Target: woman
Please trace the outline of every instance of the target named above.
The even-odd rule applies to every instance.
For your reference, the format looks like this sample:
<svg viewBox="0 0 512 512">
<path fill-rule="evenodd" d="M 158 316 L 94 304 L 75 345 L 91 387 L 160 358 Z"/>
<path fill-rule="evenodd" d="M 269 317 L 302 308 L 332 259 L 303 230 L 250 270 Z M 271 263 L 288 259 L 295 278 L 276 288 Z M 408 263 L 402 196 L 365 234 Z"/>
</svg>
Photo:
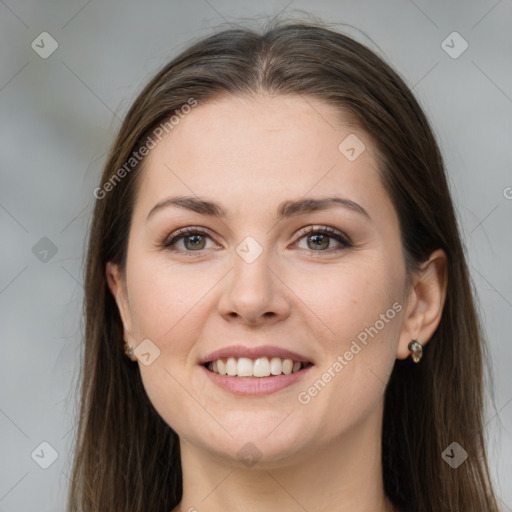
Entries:
<svg viewBox="0 0 512 512">
<path fill-rule="evenodd" d="M 140 94 L 127 115 L 111 151 L 99 186 L 88 248 L 85 307 L 86 327 L 80 422 L 68 510 L 153 511 L 308 510 L 369 511 L 497 511 L 484 449 L 482 373 L 485 348 L 471 292 L 470 281 L 440 152 L 425 115 L 400 77 L 372 51 L 346 36 L 315 24 L 276 24 L 262 35 L 248 30 L 227 30 L 199 41 L 162 69 Z"/>
</svg>

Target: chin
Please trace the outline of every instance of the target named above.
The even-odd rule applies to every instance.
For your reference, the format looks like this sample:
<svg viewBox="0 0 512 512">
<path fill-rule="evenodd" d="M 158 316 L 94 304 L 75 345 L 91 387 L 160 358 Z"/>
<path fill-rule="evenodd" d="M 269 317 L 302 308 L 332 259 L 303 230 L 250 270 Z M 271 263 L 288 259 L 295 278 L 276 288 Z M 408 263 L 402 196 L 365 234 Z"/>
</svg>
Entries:
<svg viewBox="0 0 512 512">
<path fill-rule="evenodd" d="M 288 443 L 284 445 L 282 441 L 276 442 L 272 442 L 267 439 L 256 440 L 247 438 L 232 440 L 224 446 L 204 446 L 204 449 L 210 452 L 213 457 L 221 459 L 227 465 L 236 467 L 242 469 L 266 470 L 284 467 L 291 464 L 298 463 L 302 457 L 300 455 L 301 447 Z"/>
</svg>

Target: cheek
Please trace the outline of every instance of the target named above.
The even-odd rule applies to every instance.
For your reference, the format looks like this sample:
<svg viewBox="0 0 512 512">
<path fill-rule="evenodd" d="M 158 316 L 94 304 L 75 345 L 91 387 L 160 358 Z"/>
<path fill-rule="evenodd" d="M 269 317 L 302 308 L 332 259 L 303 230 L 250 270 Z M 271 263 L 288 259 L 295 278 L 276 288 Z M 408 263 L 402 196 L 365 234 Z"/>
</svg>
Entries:
<svg viewBox="0 0 512 512">
<path fill-rule="evenodd" d="M 201 301 L 218 280 L 212 271 L 202 270 L 196 265 L 178 267 L 169 263 L 164 257 L 147 257 L 133 258 L 134 264 L 128 271 L 131 309 L 138 337 L 155 339 L 156 342 L 162 343 L 174 338 L 176 333 L 185 328 L 189 333 L 194 330 L 194 318 L 200 310 Z"/>
<path fill-rule="evenodd" d="M 312 415 L 326 420 L 326 428 L 337 430 L 340 421 L 349 423 L 357 421 L 371 412 L 382 397 L 396 358 L 396 350 L 402 323 L 402 270 L 400 264 L 376 260 L 358 267 L 346 265 L 338 271 L 329 273 L 329 278 L 321 281 L 325 284 L 319 288 L 317 280 L 303 280 L 301 293 L 308 298 L 304 301 L 322 321 L 314 321 L 319 330 L 314 334 L 318 343 L 322 344 L 323 357 L 316 376 L 304 385 L 299 402 L 310 408 Z M 339 418 L 342 410 L 343 419 Z"/>
<path fill-rule="evenodd" d="M 309 310 L 312 320 L 316 317 L 317 333 L 324 338 L 325 346 L 329 352 L 343 350 L 354 339 L 358 337 L 364 341 L 366 329 L 376 325 L 378 331 L 391 338 L 398 333 L 400 323 L 397 319 L 397 306 L 393 309 L 393 304 L 400 303 L 402 296 L 403 269 L 399 263 L 387 262 L 383 259 L 369 258 L 358 261 L 354 258 L 352 262 L 347 260 L 336 268 L 319 268 L 314 275 L 293 278 L 295 292 Z M 290 274 L 287 279 L 293 279 Z"/>
</svg>

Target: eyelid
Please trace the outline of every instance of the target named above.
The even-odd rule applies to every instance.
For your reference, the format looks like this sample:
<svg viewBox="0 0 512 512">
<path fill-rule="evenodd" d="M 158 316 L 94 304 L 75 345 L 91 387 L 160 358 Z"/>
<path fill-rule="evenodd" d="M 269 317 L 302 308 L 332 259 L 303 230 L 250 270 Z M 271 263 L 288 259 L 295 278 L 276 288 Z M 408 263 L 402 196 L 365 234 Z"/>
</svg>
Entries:
<svg viewBox="0 0 512 512">
<path fill-rule="evenodd" d="M 343 242 L 348 246 L 352 246 L 353 244 L 349 236 L 345 233 L 337 229 L 330 226 L 324 225 L 311 225 L 300 229 L 296 234 L 294 243 L 310 233 L 314 233 L 318 232 L 325 233 L 332 236 L 336 235 L 343 240 Z"/>
<path fill-rule="evenodd" d="M 161 246 L 168 247 L 171 242 L 175 243 L 188 235 L 199 234 L 203 235 L 207 235 L 213 240 L 214 237 L 211 231 L 207 228 L 196 226 L 189 226 L 177 229 L 167 236 L 166 236 Z"/>
<path fill-rule="evenodd" d="M 325 234 L 339 243 L 343 247 L 336 249 L 336 248 L 324 251 L 317 251 L 306 249 L 305 250 L 312 253 L 329 253 L 346 248 L 352 248 L 353 244 L 349 236 L 345 233 L 333 227 L 324 225 L 309 225 L 299 230 L 295 235 L 292 245 L 296 243 L 309 234 L 317 234 L 315 233 Z M 187 251 L 170 247 L 187 236 L 198 234 L 202 236 L 207 236 L 216 243 L 213 235 L 208 228 L 196 226 L 188 226 L 183 228 L 178 229 L 165 238 L 161 245 L 165 249 L 189 255 L 199 254 L 207 249 L 203 249 L 196 251 Z"/>
</svg>

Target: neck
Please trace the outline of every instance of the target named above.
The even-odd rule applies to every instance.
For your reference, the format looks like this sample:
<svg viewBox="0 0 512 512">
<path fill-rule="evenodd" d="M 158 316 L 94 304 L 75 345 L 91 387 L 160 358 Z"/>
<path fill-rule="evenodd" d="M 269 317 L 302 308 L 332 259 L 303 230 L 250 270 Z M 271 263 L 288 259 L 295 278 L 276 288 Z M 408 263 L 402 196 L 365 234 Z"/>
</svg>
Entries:
<svg viewBox="0 0 512 512">
<path fill-rule="evenodd" d="M 276 461 L 267 461 L 263 458 L 251 468 L 241 467 L 239 462 L 233 463 L 203 450 L 180 438 L 183 481 L 183 496 L 180 504 L 172 512 L 185 511 L 231 512 L 243 509 L 251 512 L 268 511 L 290 512 L 300 510 L 311 512 L 395 512 L 394 508 L 384 493 L 381 462 L 381 436 L 382 406 L 362 424 L 359 424 L 341 436 L 324 444 L 317 443 L 307 451 Z"/>
</svg>

